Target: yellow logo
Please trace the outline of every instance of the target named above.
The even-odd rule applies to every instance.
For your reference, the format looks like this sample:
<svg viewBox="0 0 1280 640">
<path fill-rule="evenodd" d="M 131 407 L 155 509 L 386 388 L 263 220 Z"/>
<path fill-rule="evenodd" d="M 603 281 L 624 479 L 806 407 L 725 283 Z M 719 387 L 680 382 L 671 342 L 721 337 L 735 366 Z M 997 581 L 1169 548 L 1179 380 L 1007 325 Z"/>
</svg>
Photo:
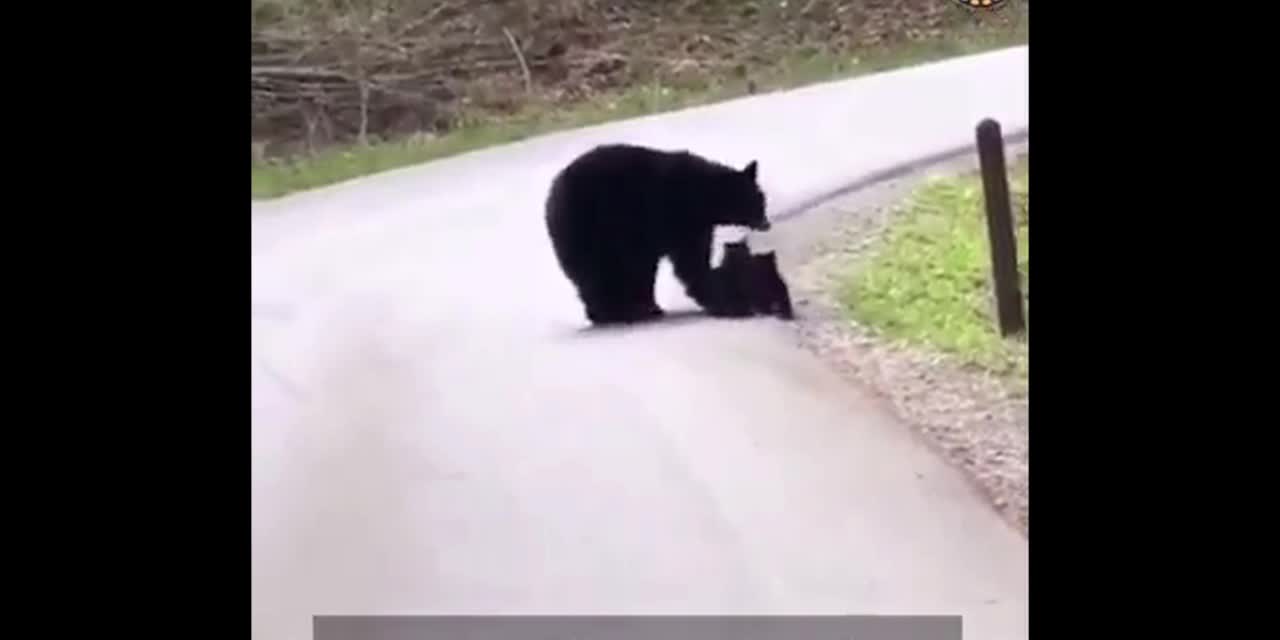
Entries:
<svg viewBox="0 0 1280 640">
<path fill-rule="evenodd" d="M 977 9 L 995 9 L 1007 3 L 1006 0 L 955 0 L 959 5 Z"/>
</svg>

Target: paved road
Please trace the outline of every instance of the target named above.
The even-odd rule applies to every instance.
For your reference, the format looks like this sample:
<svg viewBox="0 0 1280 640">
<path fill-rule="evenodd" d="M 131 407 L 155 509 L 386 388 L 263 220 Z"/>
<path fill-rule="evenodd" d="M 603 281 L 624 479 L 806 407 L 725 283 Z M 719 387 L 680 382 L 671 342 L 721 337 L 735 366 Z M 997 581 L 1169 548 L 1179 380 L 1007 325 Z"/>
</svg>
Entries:
<svg viewBox="0 0 1280 640">
<path fill-rule="evenodd" d="M 686 318 L 629 331 L 587 331 L 572 290 L 556 269 L 541 223 L 541 203 L 551 174 L 574 156 L 600 141 L 622 141 L 687 148 L 739 165 L 756 158 L 772 205 L 778 212 L 877 169 L 970 143 L 975 122 L 993 115 L 1010 130 L 1027 126 L 1027 50 L 1021 48 L 899 72 L 547 137 L 256 205 L 253 226 L 253 631 L 258 640 L 309 638 L 312 613 L 962 613 L 968 639 L 1026 638 L 1027 545 L 964 482 L 873 401 L 791 344 L 787 328 L 768 318 L 742 322 Z M 694 309 L 664 267 L 657 299 L 670 310 Z"/>
</svg>

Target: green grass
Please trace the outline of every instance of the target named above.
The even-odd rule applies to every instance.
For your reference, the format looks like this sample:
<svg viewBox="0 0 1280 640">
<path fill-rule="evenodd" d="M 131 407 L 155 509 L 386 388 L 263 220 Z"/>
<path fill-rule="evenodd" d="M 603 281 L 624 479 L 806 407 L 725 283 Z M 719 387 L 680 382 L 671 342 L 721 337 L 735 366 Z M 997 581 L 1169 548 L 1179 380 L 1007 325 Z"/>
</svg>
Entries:
<svg viewBox="0 0 1280 640">
<path fill-rule="evenodd" d="M 568 110 L 534 102 L 515 115 L 499 118 L 479 117 L 441 136 L 429 139 L 385 142 L 326 150 L 305 157 L 256 163 L 252 169 L 252 194 L 254 198 L 273 198 L 299 191 L 547 133 L 711 103 L 746 94 L 744 80 L 730 83 L 714 82 L 698 87 L 637 86 L 614 94 L 599 96 Z M 852 57 L 839 57 L 829 54 L 794 55 L 769 68 L 752 72 L 759 92 L 784 89 L 825 81 L 845 78 L 1026 43 L 1027 37 L 1026 22 L 1021 20 L 1016 27 L 1003 28 L 962 26 L 940 39 L 881 49 Z"/>
<path fill-rule="evenodd" d="M 1025 381 L 1027 373 L 1027 342 L 1018 338 L 1001 339 L 994 318 L 994 300 L 990 285 L 990 261 L 981 182 L 977 175 L 931 179 L 908 198 L 899 217 L 866 257 L 842 274 L 837 295 L 844 313 L 888 337 L 955 355 L 965 362 Z M 1011 166 L 1010 189 L 1014 200 L 1022 291 L 1027 292 L 1027 242 L 1028 174 L 1025 159 Z"/>
</svg>

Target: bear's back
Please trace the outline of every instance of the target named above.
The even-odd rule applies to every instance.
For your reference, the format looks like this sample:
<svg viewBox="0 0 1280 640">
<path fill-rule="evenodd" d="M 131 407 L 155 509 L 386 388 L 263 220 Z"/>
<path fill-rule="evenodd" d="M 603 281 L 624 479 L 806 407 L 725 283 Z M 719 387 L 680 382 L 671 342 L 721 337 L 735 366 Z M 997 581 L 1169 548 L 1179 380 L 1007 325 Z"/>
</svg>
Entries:
<svg viewBox="0 0 1280 640">
<path fill-rule="evenodd" d="M 548 215 L 576 215 L 602 207 L 632 209 L 639 207 L 650 199 L 646 197 L 661 186 L 657 184 L 663 165 L 670 161 L 663 152 L 626 145 L 605 145 L 594 148 L 578 157 L 558 173 L 553 182 L 547 203 Z"/>
<path fill-rule="evenodd" d="M 628 185 L 653 189 L 670 188 L 686 181 L 698 182 L 733 175 L 734 169 L 701 157 L 688 151 L 667 151 L 626 144 L 609 144 L 598 146 L 577 157 L 557 175 L 556 182 L 574 189 L 603 188 L 607 186 Z"/>
<path fill-rule="evenodd" d="M 673 162 L 674 158 L 671 153 L 642 147 L 622 144 L 611 144 L 598 146 L 579 156 L 568 165 L 560 174 L 563 179 L 575 182 L 597 181 L 602 179 L 610 181 L 622 180 L 643 181 L 651 180 L 661 173 L 663 168 Z"/>
<path fill-rule="evenodd" d="M 701 158 L 687 151 L 666 151 L 626 144 L 609 144 L 598 146 L 580 155 L 556 175 L 547 198 L 545 212 L 549 222 L 554 225 L 569 224 L 575 227 L 591 220 L 649 232 L 643 235 L 664 235 L 676 225 L 683 226 L 683 220 L 698 214 L 699 204 L 709 198 L 704 183 L 716 181 L 707 179 L 730 174 L 732 170 Z"/>
</svg>

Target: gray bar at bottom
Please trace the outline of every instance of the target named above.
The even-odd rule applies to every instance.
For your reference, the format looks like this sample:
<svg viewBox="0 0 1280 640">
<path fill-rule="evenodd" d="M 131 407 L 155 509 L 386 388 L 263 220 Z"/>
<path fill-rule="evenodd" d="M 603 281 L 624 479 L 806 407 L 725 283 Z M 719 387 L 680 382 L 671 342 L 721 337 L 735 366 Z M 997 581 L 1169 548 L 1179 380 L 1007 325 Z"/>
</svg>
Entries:
<svg viewBox="0 0 1280 640">
<path fill-rule="evenodd" d="M 315 616 L 313 626 L 315 640 L 962 640 L 962 621 L 960 616 L 692 616 L 685 617 L 633 616 Z"/>
</svg>

